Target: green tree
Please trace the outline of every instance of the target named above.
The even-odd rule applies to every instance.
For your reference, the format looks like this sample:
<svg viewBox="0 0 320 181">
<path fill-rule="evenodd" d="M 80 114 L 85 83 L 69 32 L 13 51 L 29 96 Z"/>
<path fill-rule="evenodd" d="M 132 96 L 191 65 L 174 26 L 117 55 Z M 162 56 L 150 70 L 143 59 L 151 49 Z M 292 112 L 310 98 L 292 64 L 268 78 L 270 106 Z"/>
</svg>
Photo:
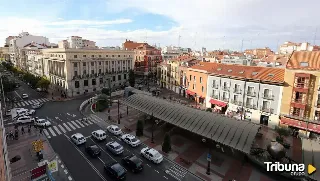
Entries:
<svg viewBox="0 0 320 181">
<path fill-rule="evenodd" d="M 97 99 L 96 106 L 96 111 L 102 112 L 103 111 L 107 108 L 109 107 L 109 101 L 108 96 L 104 94 L 100 94 Z"/>
<path fill-rule="evenodd" d="M 109 95 L 110 93 L 110 89 L 108 88 L 103 88 L 101 91 L 101 93 L 105 95 Z"/>
<path fill-rule="evenodd" d="M 50 83 L 50 81 L 44 78 L 42 78 L 37 82 L 36 87 L 39 88 L 40 88 L 44 90 L 48 90 Z"/>
<path fill-rule="evenodd" d="M 276 132 L 278 133 L 279 137 L 277 137 L 277 141 L 283 142 L 283 137 L 291 135 L 290 134 L 290 133 L 288 129 L 283 127 L 276 126 L 275 129 Z"/>
<path fill-rule="evenodd" d="M 171 141 L 170 134 L 166 133 L 164 139 L 164 141 L 162 145 L 162 150 L 163 152 L 168 153 L 170 150 L 171 152 Z"/>
<path fill-rule="evenodd" d="M 135 75 L 133 70 L 129 70 L 129 85 L 132 87 L 134 87 L 135 83 Z"/>
<path fill-rule="evenodd" d="M 139 136 L 137 137 L 142 136 L 143 136 L 143 131 L 144 127 L 143 122 L 142 120 L 138 120 L 136 128 L 136 136 Z"/>
<path fill-rule="evenodd" d="M 5 94 L 9 92 L 14 91 L 15 87 L 16 87 L 16 83 L 9 80 L 7 77 L 3 76 L 0 78 L 2 78 L 3 90 Z"/>
</svg>

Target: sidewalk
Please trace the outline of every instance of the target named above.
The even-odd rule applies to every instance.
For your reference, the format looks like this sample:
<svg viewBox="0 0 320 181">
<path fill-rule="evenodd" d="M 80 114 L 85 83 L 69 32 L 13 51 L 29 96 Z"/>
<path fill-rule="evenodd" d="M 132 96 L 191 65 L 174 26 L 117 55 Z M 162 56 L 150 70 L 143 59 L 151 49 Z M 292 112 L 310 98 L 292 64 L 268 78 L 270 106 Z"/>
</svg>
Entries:
<svg viewBox="0 0 320 181">
<path fill-rule="evenodd" d="M 22 135 L 19 127 L 19 140 L 7 140 L 9 160 L 17 155 L 21 156 L 20 160 L 11 164 L 10 164 L 12 176 L 12 181 L 17 181 L 30 180 L 31 175 L 30 171 L 38 166 L 38 159 L 35 152 L 33 150 L 32 146 L 32 142 L 39 139 L 43 140 L 43 148 L 44 146 L 43 152 L 44 160 L 50 161 L 58 158 L 45 136 L 40 134 L 39 131 L 32 128 L 32 131 L 29 133 L 27 132 Z M 56 172 L 52 173 L 53 177 L 57 180 L 65 181 L 69 180 L 68 176 L 72 179 L 69 175 L 64 173 L 64 172 L 61 168 Z M 13 127 L 8 128 L 13 130 Z M 58 162 L 58 167 L 60 165 Z"/>
</svg>

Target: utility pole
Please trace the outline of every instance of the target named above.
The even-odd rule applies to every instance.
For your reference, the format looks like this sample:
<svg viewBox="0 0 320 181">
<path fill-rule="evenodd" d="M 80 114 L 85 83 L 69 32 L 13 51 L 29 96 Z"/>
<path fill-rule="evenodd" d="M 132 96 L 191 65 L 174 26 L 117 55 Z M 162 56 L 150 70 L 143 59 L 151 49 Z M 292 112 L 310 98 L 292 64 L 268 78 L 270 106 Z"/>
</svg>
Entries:
<svg viewBox="0 0 320 181">
<path fill-rule="evenodd" d="M 241 47 L 241 53 L 243 50 L 243 44 L 244 40 L 242 38 Z"/>
<path fill-rule="evenodd" d="M 316 28 L 314 36 L 313 45 L 317 44 L 316 43 L 316 38 L 317 32 L 317 28 Z"/>
<path fill-rule="evenodd" d="M 120 124 L 120 104 L 119 99 L 117 100 L 118 106 L 118 124 Z"/>
<path fill-rule="evenodd" d="M 2 74 L 0 74 L 1 84 L 2 93 L 4 105 L 5 111 L 6 109 L 6 102 L 4 92 L 3 83 L 2 78 Z"/>
</svg>

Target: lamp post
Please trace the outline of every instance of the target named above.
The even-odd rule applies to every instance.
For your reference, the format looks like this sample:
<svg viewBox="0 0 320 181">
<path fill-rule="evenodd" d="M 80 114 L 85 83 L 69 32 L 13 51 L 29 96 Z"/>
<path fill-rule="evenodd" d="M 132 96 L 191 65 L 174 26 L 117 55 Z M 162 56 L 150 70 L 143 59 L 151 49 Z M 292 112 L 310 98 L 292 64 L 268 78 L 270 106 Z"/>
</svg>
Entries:
<svg viewBox="0 0 320 181">
<path fill-rule="evenodd" d="M 210 175 L 210 171 L 211 157 L 211 148 L 209 144 L 209 140 L 208 142 L 205 138 L 201 140 L 203 141 L 202 142 L 207 144 L 208 148 L 207 161 L 208 161 L 207 166 L 206 174 L 209 175 Z M 212 133 L 211 136 L 212 138 Z"/>
<path fill-rule="evenodd" d="M 118 108 L 118 124 L 120 124 L 120 104 L 119 100 L 117 100 Z"/>
<path fill-rule="evenodd" d="M 195 98 L 196 107 L 197 109 L 197 93 L 194 94 Z"/>
<path fill-rule="evenodd" d="M 153 114 L 152 112 L 151 119 L 153 121 L 152 126 L 152 132 L 151 143 L 154 143 L 154 126 L 158 124 L 160 122 L 158 120 L 154 120 Z"/>
</svg>

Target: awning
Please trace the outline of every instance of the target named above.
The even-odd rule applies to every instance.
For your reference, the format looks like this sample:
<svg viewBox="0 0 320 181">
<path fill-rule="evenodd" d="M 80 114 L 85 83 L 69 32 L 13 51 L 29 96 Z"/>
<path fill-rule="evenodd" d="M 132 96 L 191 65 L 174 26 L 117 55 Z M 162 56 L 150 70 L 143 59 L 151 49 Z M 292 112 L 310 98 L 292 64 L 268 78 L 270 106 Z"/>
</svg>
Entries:
<svg viewBox="0 0 320 181">
<path fill-rule="evenodd" d="M 307 127 L 307 123 L 303 121 L 293 119 L 284 117 L 282 117 L 280 121 L 281 124 L 287 124 L 285 125 L 296 127 L 302 129 L 306 129 Z"/>
<path fill-rule="evenodd" d="M 209 102 L 212 104 L 214 104 L 220 107 L 224 107 L 228 104 L 214 99 L 211 99 Z"/>
<path fill-rule="evenodd" d="M 189 90 L 186 90 L 186 93 L 190 95 L 194 95 L 196 93 Z"/>
</svg>

